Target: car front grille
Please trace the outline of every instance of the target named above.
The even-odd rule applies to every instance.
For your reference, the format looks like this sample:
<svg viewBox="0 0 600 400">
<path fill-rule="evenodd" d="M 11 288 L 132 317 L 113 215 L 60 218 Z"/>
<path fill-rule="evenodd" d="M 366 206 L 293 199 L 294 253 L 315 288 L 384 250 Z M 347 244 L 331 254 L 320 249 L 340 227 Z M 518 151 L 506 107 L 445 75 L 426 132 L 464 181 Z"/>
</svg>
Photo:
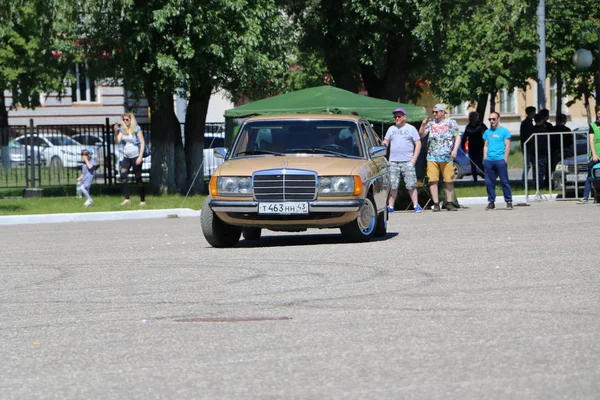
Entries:
<svg viewBox="0 0 600 400">
<path fill-rule="evenodd" d="M 308 201 L 316 199 L 317 185 L 317 174 L 313 171 L 290 169 L 279 169 L 275 170 L 270 170 L 258 171 L 253 174 L 254 199 L 258 201 L 278 202 L 293 201 Z"/>
</svg>

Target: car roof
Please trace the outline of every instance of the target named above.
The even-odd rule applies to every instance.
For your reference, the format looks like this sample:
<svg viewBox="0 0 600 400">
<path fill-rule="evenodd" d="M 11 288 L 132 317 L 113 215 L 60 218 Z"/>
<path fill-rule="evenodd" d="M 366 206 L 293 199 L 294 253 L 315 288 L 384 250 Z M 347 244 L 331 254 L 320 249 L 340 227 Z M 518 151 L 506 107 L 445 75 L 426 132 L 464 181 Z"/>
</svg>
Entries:
<svg viewBox="0 0 600 400">
<path fill-rule="evenodd" d="M 248 118 L 245 122 L 255 121 L 276 120 L 342 120 L 346 121 L 350 120 L 357 121 L 363 118 L 358 116 L 347 114 L 273 114 L 269 115 L 253 116 Z"/>
</svg>

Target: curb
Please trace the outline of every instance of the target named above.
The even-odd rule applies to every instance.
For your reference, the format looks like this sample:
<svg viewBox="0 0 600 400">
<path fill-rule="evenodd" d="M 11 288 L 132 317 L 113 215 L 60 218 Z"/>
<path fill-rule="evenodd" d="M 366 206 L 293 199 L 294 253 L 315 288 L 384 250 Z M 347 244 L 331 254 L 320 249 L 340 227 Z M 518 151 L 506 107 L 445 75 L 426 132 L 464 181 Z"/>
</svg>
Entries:
<svg viewBox="0 0 600 400">
<path fill-rule="evenodd" d="M 126 211 L 74 213 L 56 214 L 22 215 L 8 216 L 0 216 L 0 225 L 34 224 L 45 223 L 76 222 L 85 221 L 99 221 L 120 220 L 143 219 L 169 218 L 190 217 L 200 217 L 200 210 L 186 209 L 162 209 L 160 210 L 140 210 Z"/>
<path fill-rule="evenodd" d="M 36 224 L 45 223 L 77 222 L 84 221 L 99 221 L 164 218 L 199 217 L 202 211 L 184 208 L 182 209 L 141 210 L 125 211 L 76 213 L 56 214 L 22 215 L 8 216 L 0 216 L 0 225 Z M 460 205 L 470 205 L 487 204 L 487 197 L 462 197 L 457 199 Z M 513 197 L 513 203 L 525 203 L 527 198 L 523 195 Z M 555 200 L 557 195 L 553 194 L 551 197 L 546 195 L 547 200 Z M 497 202 L 504 202 L 502 196 L 497 196 Z M 529 201 L 532 202 L 535 196 L 529 196 Z"/>
<path fill-rule="evenodd" d="M 474 204 L 487 204 L 488 202 L 487 197 L 462 197 L 458 199 L 458 203 L 462 205 L 463 204 L 467 205 Z M 526 195 L 518 195 L 513 197 L 513 204 L 522 203 L 526 203 Z M 545 200 L 556 200 L 557 195 L 553 194 L 552 196 L 545 194 Z M 496 203 L 504 203 L 504 198 L 500 195 L 501 196 L 496 195 Z M 529 195 L 529 202 L 535 202 L 535 195 Z"/>
</svg>

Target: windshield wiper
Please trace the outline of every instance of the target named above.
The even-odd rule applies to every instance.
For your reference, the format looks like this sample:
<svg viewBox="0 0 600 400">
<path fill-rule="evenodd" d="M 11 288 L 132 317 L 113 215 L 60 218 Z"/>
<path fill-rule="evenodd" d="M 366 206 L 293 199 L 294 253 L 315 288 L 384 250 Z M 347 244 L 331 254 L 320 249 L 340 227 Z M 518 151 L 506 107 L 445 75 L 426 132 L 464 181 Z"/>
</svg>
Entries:
<svg viewBox="0 0 600 400">
<path fill-rule="evenodd" d="M 320 148 L 298 148 L 296 149 L 292 149 L 288 150 L 289 152 L 294 153 L 304 153 L 323 154 L 328 154 L 347 158 L 350 157 L 346 154 L 329 150 Z"/>
<path fill-rule="evenodd" d="M 235 154 L 235 156 L 257 155 L 265 154 L 269 154 L 277 156 L 284 156 L 285 154 L 279 152 L 275 152 L 266 150 L 262 150 L 258 149 L 257 150 L 247 151 L 240 152 Z"/>
</svg>

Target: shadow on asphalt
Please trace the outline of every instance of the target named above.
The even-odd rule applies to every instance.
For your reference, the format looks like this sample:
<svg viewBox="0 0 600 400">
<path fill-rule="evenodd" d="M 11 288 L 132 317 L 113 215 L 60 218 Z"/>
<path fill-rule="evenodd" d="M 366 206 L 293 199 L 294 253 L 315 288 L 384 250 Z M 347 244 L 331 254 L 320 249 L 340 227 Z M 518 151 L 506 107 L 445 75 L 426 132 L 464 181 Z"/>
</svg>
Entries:
<svg viewBox="0 0 600 400">
<path fill-rule="evenodd" d="M 313 245 L 336 244 L 346 244 L 359 245 L 362 243 L 349 242 L 340 234 L 327 234 L 299 235 L 291 234 L 289 235 L 284 235 L 270 236 L 268 235 L 262 236 L 260 240 L 246 240 L 242 239 L 234 248 L 249 248 L 272 247 L 307 246 Z M 373 238 L 371 242 L 385 241 L 398 236 L 398 232 L 388 232 L 385 237 L 377 238 Z"/>
</svg>

